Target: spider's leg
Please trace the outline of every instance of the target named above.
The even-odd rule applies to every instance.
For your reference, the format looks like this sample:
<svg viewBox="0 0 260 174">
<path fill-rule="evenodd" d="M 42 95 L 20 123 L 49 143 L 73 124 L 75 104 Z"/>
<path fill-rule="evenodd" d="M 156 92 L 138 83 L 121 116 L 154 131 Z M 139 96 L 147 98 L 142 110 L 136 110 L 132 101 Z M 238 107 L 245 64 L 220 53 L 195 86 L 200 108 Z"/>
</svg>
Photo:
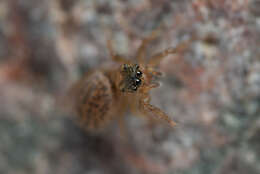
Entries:
<svg viewBox="0 0 260 174">
<path fill-rule="evenodd" d="M 124 64 L 122 63 L 126 63 L 130 62 L 121 56 L 115 53 L 114 49 L 113 48 L 112 42 L 111 31 L 109 30 L 105 30 L 105 36 L 107 41 L 106 45 L 107 43 L 107 48 L 110 56 L 112 60 L 118 63 Z"/>
<path fill-rule="evenodd" d="M 163 76 L 163 73 L 159 71 L 154 70 L 150 72 L 152 73 L 151 74 L 154 76 L 159 77 Z"/>
<path fill-rule="evenodd" d="M 156 88 L 160 86 L 160 83 L 156 82 L 148 82 L 150 83 L 145 83 L 143 87 L 141 88 L 143 89 L 140 89 L 142 94 L 142 98 L 141 96 L 142 101 L 146 101 L 146 103 L 148 98 L 150 100 L 149 92 L 152 88 Z"/>
<path fill-rule="evenodd" d="M 157 84 L 153 84 L 143 91 L 144 92 L 142 96 L 139 101 L 139 105 L 138 107 L 139 111 L 141 114 L 149 119 L 155 119 L 167 122 L 171 127 L 173 127 L 177 124 L 175 122 L 171 120 L 169 116 L 160 109 L 150 104 L 150 98 L 149 93 L 147 93 L 149 89 L 154 88 L 159 86 Z"/>
<path fill-rule="evenodd" d="M 108 39 L 107 42 L 107 49 L 108 47 L 109 54 L 113 61 L 114 60 L 115 62 L 122 63 L 128 63 L 129 61 L 121 56 L 115 53 L 115 52 L 112 46 L 112 42 L 111 39 Z"/>
<path fill-rule="evenodd" d="M 162 59 L 171 54 L 175 54 L 176 53 L 181 52 L 187 49 L 188 47 L 195 38 L 193 36 L 192 38 L 183 42 L 179 44 L 175 47 L 170 47 L 160 52 L 155 54 L 149 58 L 148 62 L 148 66 L 154 67 L 158 65 L 161 61 Z"/>
<path fill-rule="evenodd" d="M 146 102 L 141 102 L 140 107 L 139 105 L 140 112 L 149 118 L 152 118 L 150 117 L 157 119 L 157 120 L 161 120 L 166 122 L 172 127 L 176 126 L 176 122 L 172 121 L 169 116 L 160 109 Z"/>
<path fill-rule="evenodd" d="M 154 67 L 150 66 L 148 67 L 146 67 L 146 72 L 150 74 L 155 77 L 160 77 L 164 75 L 164 73 L 155 69 Z"/>
<path fill-rule="evenodd" d="M 160 85 L 160 83 L 156 82 L 151 82 L 148 87 L 150 88 L 150 89 L 159 87 Z"/>
<path fill-rule="evenodd" d="M 136 58 L 137 62 L 142 63 L 144 63 L 145 53 L 145 49 L 146 51 L 147 46 L 151 41 L 155 39 L 159 32 L 159 30 L 156 30 L 152 32 L 149 36 L 142 40 L 142 42 L 137 51 Z"/>
</svg>

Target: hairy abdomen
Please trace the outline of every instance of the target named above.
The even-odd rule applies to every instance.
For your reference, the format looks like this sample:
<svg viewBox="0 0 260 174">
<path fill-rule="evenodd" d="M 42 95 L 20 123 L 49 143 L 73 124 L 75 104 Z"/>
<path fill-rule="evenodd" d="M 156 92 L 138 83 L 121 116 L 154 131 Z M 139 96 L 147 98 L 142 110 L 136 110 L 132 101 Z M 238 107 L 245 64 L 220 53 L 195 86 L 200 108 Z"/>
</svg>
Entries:
<svg viewBox="0 0 260 174">
<path fill-rule="evenodd" d="M 73 90 L 75 90 L 74 96 L 75 102 L 75 109 L 78 116 L 80 124 L 85 128 L 90 130 L 93 129 L 98 129 L 103 127 L 112 119 L 114 112 L 114 103 L 115 105 L 114 98 L 112 88 L 112 84 L 104 73 L 100 71 L 94 71 L 86 77 L 81 80 L 81 81 L 77 83 Z"/>
</svg>

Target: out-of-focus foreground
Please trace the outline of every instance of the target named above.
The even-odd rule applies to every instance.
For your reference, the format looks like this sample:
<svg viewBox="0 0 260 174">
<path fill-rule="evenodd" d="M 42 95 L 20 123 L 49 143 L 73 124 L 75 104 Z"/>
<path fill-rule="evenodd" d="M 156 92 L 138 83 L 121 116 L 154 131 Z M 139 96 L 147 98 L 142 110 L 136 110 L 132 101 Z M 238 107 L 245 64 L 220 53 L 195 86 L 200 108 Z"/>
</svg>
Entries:
<svg viewBox="0 0 260 174">
<path fill-rule="evenodd" d="M 260 22 L 260 1 L 253 0 L 111 0 L 0 0 L 0 173 L 11 174 L 80 174 L 84 173 L 99 174 L 139 173 L 214 174 L 260 174 Z M 106 46 L 106 32 L 111 31 L 115 49 L 120 53 L 131 57 L 143 38 L 160 26 L 162 32 L 147 50 L 148 55 L 175 45 L 193 35 L 199 38 L 190 45 L 189 49 L 175 55 L 168 56 L 160 65 L 160 70 L 166 74 L 161 81 L 164 85 L 152 91 L 152 103 L 162 109 L 178 122 L 178 126 L 173 130 L 162 124 L 149 125 L 145 119 L 133 116 L 127 116 L 127 143 L 121 140 L 119 125 L 114 122 L 107 130 L 106 134 L 98 135 L 87 134 L 77 127 L 68 114 L 61 114 L 55 100 L 63 95 L 66 89 L 85 72 L 102 64 L 110 61 Z"/>
</svg>

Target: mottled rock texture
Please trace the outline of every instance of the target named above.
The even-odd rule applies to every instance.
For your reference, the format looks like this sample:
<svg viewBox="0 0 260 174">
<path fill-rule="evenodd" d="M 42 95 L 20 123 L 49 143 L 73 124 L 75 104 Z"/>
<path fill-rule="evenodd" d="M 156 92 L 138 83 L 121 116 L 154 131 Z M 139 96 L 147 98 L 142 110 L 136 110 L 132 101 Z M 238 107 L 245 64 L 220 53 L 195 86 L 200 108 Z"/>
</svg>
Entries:
<svg viewBox="0 0 260 174">
<path fill-rule="evenodd" d="M 260 1 L 255 0 L 61 0 L 0 0 L 0 173 L 9 174 L 130 174 L 138 173 L 191 174 L 260 174 L 260 38 Z M 110 62 L 106 45 L 106 33 L 111 33 L 115 50 L 131 58 L 140 44 L 142 39 L 159 27 L 161 32 L 156 40 L 151 43 L 147 51 L 148 55 L 172 46 L 192 36 L 197 37 L 186 51 L 168 57 L 162 61 L 159 68 L 165 75 L 161 80 L 163 86 L 152 91 L 152 103 L 162 109 L 178 122 L 178 126 L 173 130 L 162 124 L 149 125 L 146 119 L 128 115 L 125 119 L 127 123 L 125 140 L 121 138 L 119 125 L 115 122 L 102 134 L 94 134 L 86 133 L 78 127 L 70 113 L 60 112 L 57 101 L 74 81 L 90 70 Z"/>
</svg>

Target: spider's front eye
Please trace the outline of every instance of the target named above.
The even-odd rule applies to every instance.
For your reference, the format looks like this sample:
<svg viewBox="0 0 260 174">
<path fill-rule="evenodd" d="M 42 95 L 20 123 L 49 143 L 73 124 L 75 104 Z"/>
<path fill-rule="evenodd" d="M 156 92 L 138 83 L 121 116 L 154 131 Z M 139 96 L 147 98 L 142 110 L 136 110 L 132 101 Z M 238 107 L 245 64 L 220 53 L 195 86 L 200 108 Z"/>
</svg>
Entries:
<svg viewBox="0 0 260 174">
<path fill-rule="evenodd" d="M 142 72 L 141 71 L 137 71 L 136 73 L 136 77 L 139 78 L 142 76 Z"/>
<path fill-rule="evenodd" d="M 141 84 L 141 80 L 139 79 L 135 79 L 135 84 L 136 86 L 140 86 Z"/>
<path fill-rule="evenodd" d="M 137 90 L 137 86 L 132 86 L 132 90 L 136 91 Z"/>
</svg>

